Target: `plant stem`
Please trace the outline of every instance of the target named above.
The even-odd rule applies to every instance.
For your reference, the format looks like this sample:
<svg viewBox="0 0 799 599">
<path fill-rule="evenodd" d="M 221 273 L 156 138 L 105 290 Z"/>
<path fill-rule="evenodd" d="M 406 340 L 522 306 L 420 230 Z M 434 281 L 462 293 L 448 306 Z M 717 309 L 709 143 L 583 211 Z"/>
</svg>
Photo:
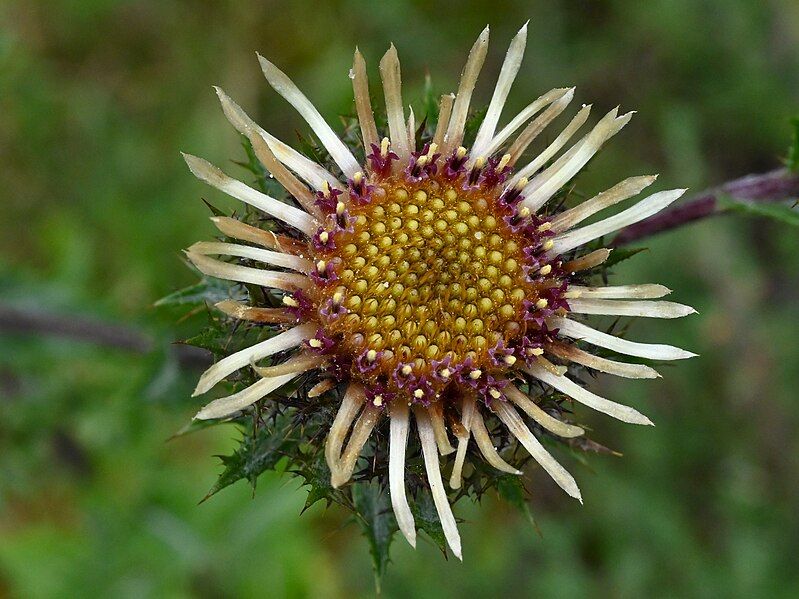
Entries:
<svg viewBox="0 0 799 599">
<path fill-rule="evenodd" d="M 799 195 L 799 175 L 783 168 L 774 170 L 764 174 L 752 174 L 726 183 L 716 188 L 711 189 L 680 205 L 622 229 L 612 241 L 611 246 L 625 245 L 637 240 L 670 230 L 706 217 L 724 213 L 724 209 L 719 206 L 718 198 L 726 195 L 740 200 L 761 201 L 775 201 L 784 200 Z"/>
<path fill-rule="evenodd" d="M 98 346 L 128 351 L 138 354 L 147 354 L 155 350 L 158 345 L 157 340 L 144 332 L 132 327 L 120 325 L 89 317 L 61 314 L 55 314 L 21 308 L 0 304 L 0 334 L 15 334 L 38 335 L 49 337 L 59 337 L 91 343 Z M 182 366 L 195 368 L 207 366 L 211 361 L 207 352 L 199 348 L 183 345 L 175 345 L 170 348 Z"/>
</svg>

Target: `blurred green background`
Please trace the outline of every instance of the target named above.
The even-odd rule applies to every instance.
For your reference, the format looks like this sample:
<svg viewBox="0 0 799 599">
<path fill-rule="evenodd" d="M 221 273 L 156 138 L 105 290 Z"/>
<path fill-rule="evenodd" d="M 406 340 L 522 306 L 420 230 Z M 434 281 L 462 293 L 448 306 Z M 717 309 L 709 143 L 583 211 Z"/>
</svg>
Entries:
<svg viewBox="0 0 799 599">
<path fill-rule="evenodd" d="M 487 22 L 493 42 L 477 93 L 486 102 L 508 42 L 523 21 L 531 19 L 526 59 L 505 116 L 552 86 L 577 85 L 578 102 L 593 102 L 598 115 L 617 105 L 640 112 L 579 181 L 582 189 L 595 192 L 626 176 L 660 172 L 659 186 L 704 188 L 735 177 L 777 167 L 788 143 L 788 119 L 799 109 L 799 4 L 792 0 L 513 1 L 209 2 L 89 0 L 3 1 L 0 10 L 0 307 L 56 317 L 33 324 L 37 333 L 0 333 L 0 597 L 259 597 L 371 597 L 374 587 L 366 543 L 340 510 L 315 507 L 300 517 L 305 494 L 288 477 L 262 476 L 256 496 L 241 482 L 198 506 L 221 467 L 212 456 L 235 446 L 236 429 L 222 427 L 166 442 L 200 406 L 188 396 L 198 370 L 169 351 L 169 342 L 197 330 L 198 318 L 152 307 L 154 300 L 194 281 L 178 250 L 213 234 L 201 196 L 225 207 L 234 204 L 193 180 L 178 151 L 194 152 L 237 172 L 229 161 L 244 154 L 220 110 L 210 85 L 218 83 L 273 132 L 290 141 L 302 120 L 263 82 L 254 53 L 257 49 L 282 67 L 331 119 L 352 109 L 348 71 L 356 43 L 367 57 L 374 84 L 377 62 L 391 40 L 400 49 L 407 101 L 419 102 L 426 71 L 440 92 L 453 91 L 469 46 Z M 624 453 L 624 458 L 591 457 L 590 469 L 567 459 L 583 490 L 585 506 L 569 501 L 538 471 L 528 483 L 541 536 L 511 508 L 489 497 L 478 508 L 460 502 L 465 563 L 446 562 L 429 542 L 414 551 L 398 538 L 382 591 L 387 597 L 583 596 L 790 597 L 799 596 L 799 364 L 796 335 L 799 318 L 799 241 L 796 230 L 768 221 L 723 217 L 648 240 L 649 251 L 618 267 L 617 282 L 660 282 L 676 290 L 674 299 L 696 306 L 701 314 L 676 322 L 636 322 L 633 337 L 691 348 L 702 357 L 661 370 L 666 378 L 652 382 L 598 380 L 597 389 L 652 416 L 656 428 L 637 428 L 581 411 L 598 440 Z M 83 319 L 99 320 L 119 349 L 59 336 L 58 326 L 84 327 Z"/>
</svg>

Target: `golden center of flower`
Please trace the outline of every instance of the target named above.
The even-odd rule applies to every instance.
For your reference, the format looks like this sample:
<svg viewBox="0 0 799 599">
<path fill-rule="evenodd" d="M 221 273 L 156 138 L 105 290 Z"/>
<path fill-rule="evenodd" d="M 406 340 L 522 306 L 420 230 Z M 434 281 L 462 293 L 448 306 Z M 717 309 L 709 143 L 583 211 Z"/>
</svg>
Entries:
<svg viewBox="0 0 799 599">
<path fill-rule="evenodd" d="M 319 312 L 326 336 L 337 338 L 335 351 L 361 360 L 352 373 L 370 381 L 378 379 L 396 391 L 403 373 L 438 381 L 438 391 L 444 387 L 449 373 L 465 364 L 478 375 L 496 367 L 488 351 L 523 334 L 523 301 L 538 299 L 538 289 L 525 275 L 524 238 L 513 232 L 495 206 L 495 198 L 476 189 L 467 191 L 432 178 L 416 184 L 393 180 L 381 181 L 372 192 L 372 202 L 349 207 L 350 229 L 336 234 L 336 248 L 328 257 L 336 262 L 337 280 L 324 288 L 319 307 L 341 306 L 345 309 L 331 316 L 329 309 Z M 434 366 L 447 358 L 445 366 L 433 373 Z"/>
</svg>

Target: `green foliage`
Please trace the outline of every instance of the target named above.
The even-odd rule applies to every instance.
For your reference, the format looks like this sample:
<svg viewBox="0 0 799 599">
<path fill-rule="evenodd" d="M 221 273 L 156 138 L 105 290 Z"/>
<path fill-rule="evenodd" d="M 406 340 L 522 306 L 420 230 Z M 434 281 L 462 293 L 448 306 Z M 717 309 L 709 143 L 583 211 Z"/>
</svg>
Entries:
<svg viewBox="0 0 799 599">
<path fill-rule="evenodd" d="M 424 120 L 429 130 L 434 133 L 439 117 L 439 101 L 436 90 L 433 87 L 431 75 L 428 73 L 425 78 L 422 100 Z"/>
<path fill-rule="evenodd" d="M 618 247 L 612 251 L 605 262 L 601 266 L 605 271 L 627 260 L 640 253 L 649 250 L 645 247 L 634 248 Z"/>
<path fill-rule="evenodd" d="M 527 500 L 528 496 L 528 492 L 524 487 L 522 480 L 519 476 L 506 474 L 498 479 L 496 486 L 497 491 L 500 497 L 509 504 L 515 507 L 540 535 L 540 530 L 532 514 Z"/>
<path fill-rule="evenodd" d="M 799 210 L 794 206 L 790 206 L 778 204 L 768 204 L 739 200 L 729 197 L 723 197 L 718 199 L 721 209 L 751 217 L 760 217 L 775 221 L 784 224 L 794 226 L 799 226 Z"/>
<path fill-rule="evenodd" d="M 391 506 L 390 499 L 386 489 L 374 482 L 356 484 L 352 491 L 353 501 L 359 523 L 368 542 L 373 562 L 373 566 L 378 594 L 380 591 L 380 582 L 386 571 L 389 561 L 389 549 L 395 534 L 398 530 Z"/>
<path fill-rule="evenodd" d="M 212 324 L 205 327 L 197 334 L 181 342 L 183 344 L 205 349 L 217 356 L 223 356 L 230 353 L 231 339 L 229 332 L 220 327 L 215 325 L 212 320 Z"/>
<path fill-rule="evenodd" d="M 442 553 L 446 555 L 448 548 L 446 540 L 435 506 L 432 496 L 426 488 L 420 488 L 417 493 L 411 506 L 412 511 L 417 528 L 425 533 Z"/>
<path fill-rule="evenodd" d="M 296 441 L 287 436 L 282 436 L 283 431 L 277 426 L 263 426 L 252 435 L 244 434 L 239 446 L 233 454 L 226 456 L 219 456 L 225 468 L 204 499 L 207 499 L 221 490 L 242 479 L 247 480 L 255 491 L 258 477 L 267 470 L 275 470 L 278 464 L 288 453 L 295 449 Z"/>
<path fill-rule="evenodd" d="M 231 289 L 229 284 L 219 279 L 207 277 L 203 277 L 199 282 L 169 294 L 155 302 L 156 307 L 172 306 L 201 305 L 207 303 L 212 305 L 221 301 L 231 298 Z"/>
</svg>

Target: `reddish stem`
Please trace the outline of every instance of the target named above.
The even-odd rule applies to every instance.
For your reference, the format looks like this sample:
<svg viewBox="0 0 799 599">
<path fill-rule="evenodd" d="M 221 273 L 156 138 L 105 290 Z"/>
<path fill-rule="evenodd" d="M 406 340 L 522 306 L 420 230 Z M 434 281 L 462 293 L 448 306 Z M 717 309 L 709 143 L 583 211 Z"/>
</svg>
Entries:
<svg viewBox="0 0 799 599">
<path fill-rule="evenodd" d="M 714 189 L 709 190 L 682 204 L 622 229 L 611 243 L 612 246 L 625 245 L 637 240 L 670 230 L 699 219 L 725 212 L 724 208 L 719 205 L 719 198 L 726 195 L 740 200 L 759 201 L 777 201 L 799 196 L 799 175 L 790 172 L 786 169 L 778 169 L 764 174 L 749 175 L 726 183 Z"/>
</svg>

